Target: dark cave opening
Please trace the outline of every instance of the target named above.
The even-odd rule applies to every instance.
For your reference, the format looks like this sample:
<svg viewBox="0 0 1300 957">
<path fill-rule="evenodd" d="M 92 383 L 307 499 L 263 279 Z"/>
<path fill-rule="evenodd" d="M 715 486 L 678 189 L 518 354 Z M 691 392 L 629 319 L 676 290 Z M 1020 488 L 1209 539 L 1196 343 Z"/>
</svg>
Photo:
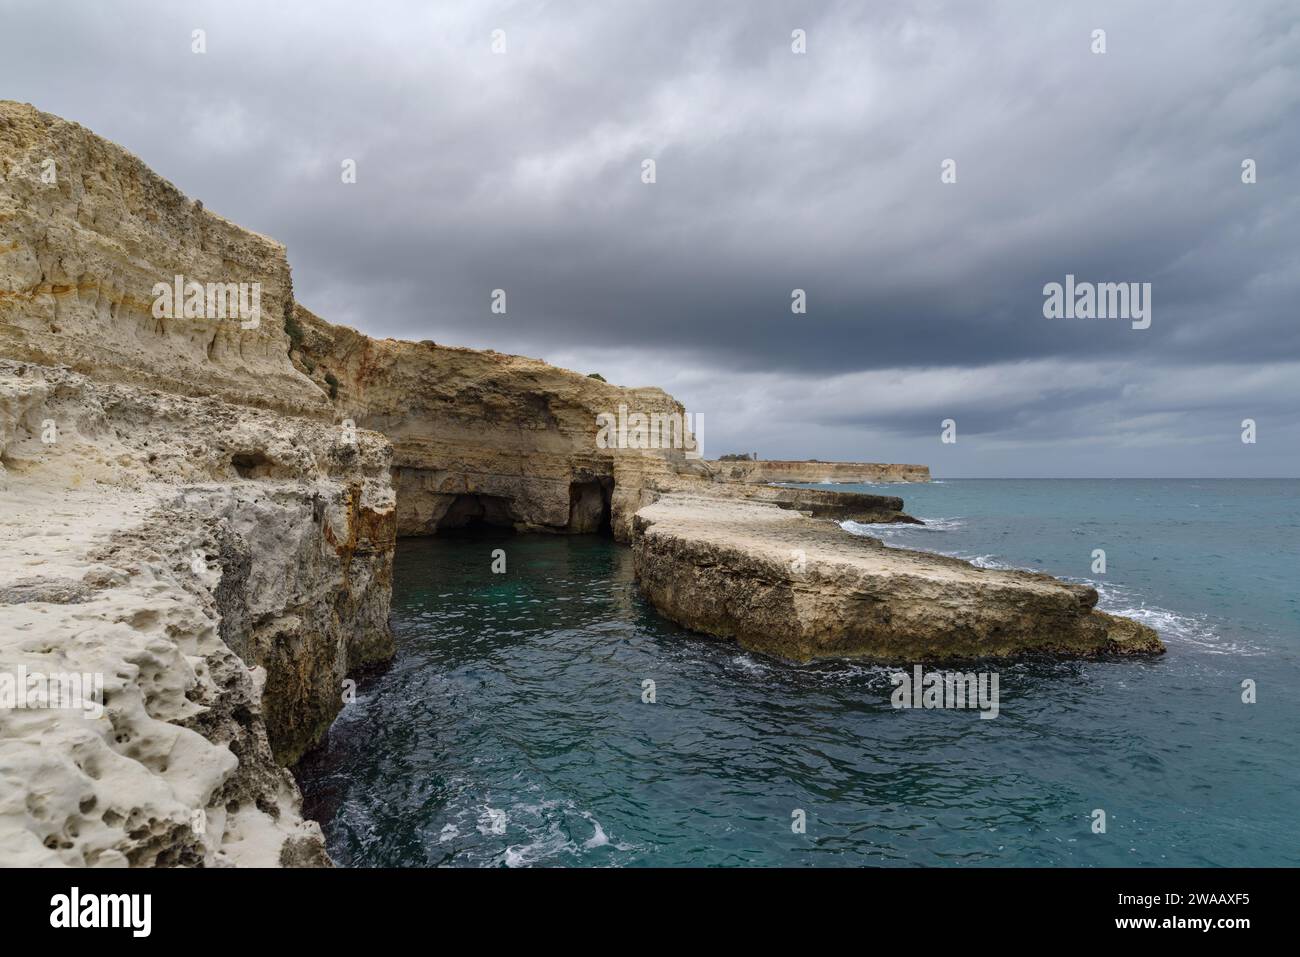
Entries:
<svg viewBox="0 0 1300 957">
<path fill-rule="evenodd" d="M 515 523 L 510 507 L 510 500 L 500 496 L 481 494 L 459 494 L 436 524 L 434 533 L 441 534 L 452 532 L 472 533 L 489 528 L 502 528 L 513 529 Z"/>
<path fill-rule="evenodd" d="M 569 487 L 570 513 L 567 531 L 576 534 L 597 534 L 612 535 L 611 505 L 614 483 L 611 477 L 602 477 L 571 482 Z"/>
</svg>

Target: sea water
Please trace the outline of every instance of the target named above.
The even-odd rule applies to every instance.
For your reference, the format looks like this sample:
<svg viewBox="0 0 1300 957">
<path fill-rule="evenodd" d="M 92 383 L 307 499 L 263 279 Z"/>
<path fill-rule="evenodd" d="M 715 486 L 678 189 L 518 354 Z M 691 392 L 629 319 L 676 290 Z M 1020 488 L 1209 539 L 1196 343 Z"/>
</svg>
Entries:
<svg viewBox="0 0 1300 957">
<path fill-rule="evenodd" d="M 892 668 L 840 661 L 793 666 L 664 622 L 636 593 L 628 548 L 599 537 L 508 536 L 403 540 L 397 551 L 392 619 L 399 650 L 390 668 L 363 681 L 322 747 L 298 768 L 309 814 L 321 821 L 334 860 L 351 866 L 1014 865 L 1300 865 L 1300 598 L 1300 482 L 1293 480 L 948 480 L 925 485 L 833 487 L 899 495 L 926 526 L 844 526 L 844 534 L 874 534 L 889 544 L 963 556 L 984 565 L 1035 569 L 1096 586 L 1102 607 L 1154 626 L 1170 649 L 1156 660 L 982 663 L 1000 675 L 998 718 L 982 721 L 977 710 L 896 710 L 890 705 Z M 493 549 L 505 550 L 506 572 L 493 574 Z M 1095 549 L 1105 550 L 1106 572 L 1093 573 Z M 1255 683 L 1255 704 L 1242 701 L 1246 681 Z"/>
</svg>

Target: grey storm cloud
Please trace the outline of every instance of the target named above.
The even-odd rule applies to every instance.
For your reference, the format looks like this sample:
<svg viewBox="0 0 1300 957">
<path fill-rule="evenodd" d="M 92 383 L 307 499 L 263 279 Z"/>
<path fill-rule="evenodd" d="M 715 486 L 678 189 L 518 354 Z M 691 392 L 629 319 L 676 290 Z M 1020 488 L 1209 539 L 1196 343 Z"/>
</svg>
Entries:
<svg viewBox="0 0 1300 957">
<path fill-rule="evenodd" d="M 327 318 L 379 334 L 525 352 L 632 385 L 660 384 L 709 418 L 709 451 L 924 461 L 949 474 L 1297 474 L 1300 394 L 1300 18 L 1288 0 L 1237 5 L 1104 2 L 695 3 L 84 3 L 0 1 L 0 94 L 77 121 L 125 146 L 213 210 L 287 243 L 299 299 Z M 1112 320 L 1045 320 L 1042 287 L 1069 274 L 1081 280 L 1153 284 L 1153 324 L 1143 332 Z M 1267 422 L 1248 459 L 1237 438 L 1242 417 Z M 954 417 L 966 442 L 939 448 L 939 419 Z M 508 291 L 508 316 L 488 312 L 494 288 Z M 808 315 L 790 314 L 791 289 L 807 290 Z M 357 161 L 357 183 L 340 183 L 342 160 Z M 791 52 L 791 30 L 806 31 L 807 54 Z M 940 163 L 956 160 L 957 183 L 940 182 Z M 207 53 L 191 53 L 192 30 L 206 31 Z M 1244 159 L 1257 163 L 1258 183 L 1241 183 Z M 1090 51 L 1093 30 L 1106 30 L 1106 54 Z M 640 181 L 645 158 L 656 160 L 656 183 Z M 492 53 L 491 31 L 505 31 L 506 53 Z"/>
</svg>

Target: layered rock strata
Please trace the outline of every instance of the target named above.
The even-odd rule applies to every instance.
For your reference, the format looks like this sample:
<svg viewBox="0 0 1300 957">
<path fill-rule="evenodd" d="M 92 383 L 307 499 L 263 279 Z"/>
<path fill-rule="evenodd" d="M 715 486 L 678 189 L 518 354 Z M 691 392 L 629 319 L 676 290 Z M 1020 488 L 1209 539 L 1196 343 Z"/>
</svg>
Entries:
<svg viewBox="0 0 1300 957">
<path fill-rule="evenodd" d="M 820 657 L 853 657 L 894 663 L 1006 657 L 1035 653 L 1082 657 L 1109 654 L 1161 653 L 1164 649 L 1154 630 L 1095 610 L 1097 591 L 1037 573 L 979 568 L 961 560 L 884 546 L 879 539 L 849 534 L 835 524 L 762 503 L 672 493 L 636 513 L 633 548 L 635 573 L 642 593 L 664 616 L 695 630 L 738 641 L 744 647 L 798 662 Z"/>
<path fill-rule="evenodd" d="M 284 358 L 290 344 L 284 323 L 293 306 L 292 281 L 283 245 L 231 223 L 186 196 L 128 152 L 78 125 L 22 104 L 0 100 L 0 355 L 46 365 L 63 365 L 96 378 L 298 414 L 332 416 L 328 396 Z M 177 276 L 197 284 L 257 283 L 259 312 L 256 322 L 154 316 L 157 284 L 173 285 Z M 172 303 L 172 313 L 183 313 L 183 303 Z"/>
</svg>

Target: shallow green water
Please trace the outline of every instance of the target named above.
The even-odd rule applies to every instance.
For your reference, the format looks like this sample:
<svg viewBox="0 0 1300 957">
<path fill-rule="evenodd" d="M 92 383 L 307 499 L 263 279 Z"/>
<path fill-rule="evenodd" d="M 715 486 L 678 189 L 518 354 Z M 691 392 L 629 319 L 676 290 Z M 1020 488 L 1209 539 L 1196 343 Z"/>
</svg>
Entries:
<svg viewBox="0 0 1300 957">
<path fill-rule="evenodd" d="M 405 540 L 398 551 L 393 616 L 399 651 L 389 670 L 367 681 L 332 729 L 328 743 L 299 768 L 309 812 L 322 822 L 335 860 L 356 866 L 634 865 L 1296 865 L 1298 851 L 1300 620 L 1294 579 L 1300 564 L 1300 482 L 1068 482 L 952 481 L 888 489 L 931 526 L 864 529 L 891 542 L 1095 581 L 1106 606 L 1152 623 L 1170 645 L 1166 657 L 1148 662 L 1026 662 L 1000 666 L 1000 716 L 981 721 L 976 711 L 894 710 L 888 669 L 837 662 L 795 667 L 686 632 L 660 619 L 635 594 L 628 549 L 601 538 L 515 537 Z M 1092 548 L 1107 549 L 1108 574 L 1091 574 Z M 1241 703 L 1242 678 L 1258 681 L 1258 704 Z M 493 548 L 507 551 L 507 574 L 490 573 Z M 1107 812 L 1107 833 L 1090 830 L 1096 808 Z M 794 810 L 806 812 L 806 834 L 791 832 Z M 642 703 L 644 679 L 655 681 L 656 703 Z"/>
</svg>

